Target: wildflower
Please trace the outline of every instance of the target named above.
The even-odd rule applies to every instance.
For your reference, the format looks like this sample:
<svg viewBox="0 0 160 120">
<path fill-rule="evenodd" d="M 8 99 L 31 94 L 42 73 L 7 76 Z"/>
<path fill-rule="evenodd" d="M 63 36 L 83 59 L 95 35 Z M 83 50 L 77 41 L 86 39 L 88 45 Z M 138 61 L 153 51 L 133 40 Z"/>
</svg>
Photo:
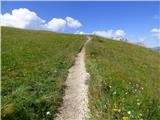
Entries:
<svg viewBox="0 0 160 120">
<path fill-rule="evenodd" d="M 109 88 L 112 88 L 112 86 L 109 86 Z"/>
<path fill-rule="evenodd" d="M 141 87 L 142 90 L 145 88 Z"/>
<path fill-rule="evenodd" d="M 121 109 L 117 108 L 111 109 L 115 112 L 121 112 Z"/>
<path fill-rule="evenodd" d="M 129 120 L 129 117 L 124 116 L 123 118 L 122 116 L 122 120 Z"/>
<path fill-rule="evenodd" d="M 140 113 L 139 116 L 142 116 L 142 113 Z"/>
<path fill-rule="evenodd" d="M 131 111 L 126 112 L 130 115 L 131 113 Z"/>
<path fill-rule="evenodd" d="M 46 111 L 46 115 L 50 115 L 50 114 L 49 110 L 47 113 Z"/>
<path fill-rule="evenodd" d="M 140 102 L 138 102 L 137 104 L 139 107 L 140 103 Z"/>
<path fill-rule="evenodd" d="M 125 94 L 127 95 L 129 93 L 126 92 Z"/>
<path fill-rule="evenodd" d="M 58 70 L 54 70 L 55 74 L 57 71 Z"/>
</svg>

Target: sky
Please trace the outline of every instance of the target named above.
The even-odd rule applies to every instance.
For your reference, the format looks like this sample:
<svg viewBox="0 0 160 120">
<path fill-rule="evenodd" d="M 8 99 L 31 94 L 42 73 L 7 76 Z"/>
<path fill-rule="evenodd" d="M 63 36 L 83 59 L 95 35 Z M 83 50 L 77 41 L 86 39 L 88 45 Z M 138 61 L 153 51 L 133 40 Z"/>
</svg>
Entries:
<svg viewBox="0 0 160 120">
<path fill-rule="evenodd" d="M 76 2 L 59 2 L 47 1 L 43 2 L 43 1 L 36 2 L 30 1 L 16 2 L 2 1 L 1 11 L 1 15 L 0 17 L 1 21 L 1 25 L 5 26 L 9 26 L 13 27 L 31 29 L 42 29 L 51 31 L 71 33 L 84 34 L 94 34 L 109 38 L 113 38 L 117 40 L 124 38 L 128 39 L 132 42 L 136 42 L 144 44 L 147 47 L 154 47 L 159 46 L 160 36 L 160 2 L 138 2 L 140 1 L 131 2 L 127 1 L 123 2 L 108 1 L 104 2 L 86 2 L 82 1 Z"/>
</svg>

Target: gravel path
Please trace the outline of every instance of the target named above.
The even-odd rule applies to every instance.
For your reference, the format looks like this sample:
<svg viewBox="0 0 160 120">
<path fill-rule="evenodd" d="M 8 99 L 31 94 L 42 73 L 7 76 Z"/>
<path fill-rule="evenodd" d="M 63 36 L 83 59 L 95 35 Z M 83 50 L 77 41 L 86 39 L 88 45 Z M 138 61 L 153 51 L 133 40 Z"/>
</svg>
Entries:
<svg viewBox="0 0 160 120">
<path fill-rule="evenodd" d="M 60 106 L 59 113 L 55 119 L 56 120 L 85 120 L 86 116 L 87 116 L 88 108 L 88 89 L 87 80 L 89 80 L 89 75 L 86 71 L 85 64 L 85 47 L 87 44 L 87 43 L 91 41 L 91 38 L 89 37 L 88 36 L 87 40 L 84 45 L 82 49 L 78 54 L 76 58 L 75 63 L 69 70 L 69 73 L 65 85 L 66 83 L 65 95 L 63 98 L 63 103 L 61 108 Z"/>
</svg>

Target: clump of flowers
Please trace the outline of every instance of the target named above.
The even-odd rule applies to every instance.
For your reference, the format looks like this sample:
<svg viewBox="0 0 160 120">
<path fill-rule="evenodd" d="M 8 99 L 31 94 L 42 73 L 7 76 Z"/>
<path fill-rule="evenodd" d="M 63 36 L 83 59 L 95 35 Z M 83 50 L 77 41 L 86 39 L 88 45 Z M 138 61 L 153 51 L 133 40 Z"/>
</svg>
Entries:
<svg viewBox="0 0 160 120">
<path fill-rule="evenodd" d="M 123 119 L 121 120 L 129 120 L 129 117 L 125 116 L 121 118 Z"/>
<path fill-rule="evenodd" d="M 115 108 L 111 109 L 115 112 L 121 112 L 121 109 Z"/>
<path fill-rule="evenodd" d="M 120 114 L 121 111 L 122 110 L 115 105 L 113 109 L 111 109 L 115 112 L 119 112 Z"/>
</svg>

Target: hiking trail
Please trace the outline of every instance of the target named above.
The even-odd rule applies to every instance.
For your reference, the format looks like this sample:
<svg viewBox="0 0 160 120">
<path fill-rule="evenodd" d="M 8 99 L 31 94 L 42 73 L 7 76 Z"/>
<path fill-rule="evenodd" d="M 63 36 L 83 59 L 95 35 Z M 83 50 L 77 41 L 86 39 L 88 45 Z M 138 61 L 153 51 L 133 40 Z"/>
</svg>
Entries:
<svg viewBox="0 0 160 120">
<path fill-rule="evenodd" d="M 88 110 L 89 112 L 88 105 L 88 86 L 87 81 L 88 81 L 90 76 L 89 73 L 86 72 L 85 63 L 85 48 L 87 44 L 88 43 L 92 40 L 91 39 L 90 37 L 87 37 L 87 39 L 82 48 L 80 52 L 78 53 L 76 58 L 75 59 L 75 64 L 69 69 L 69 73 L 65 83 L 66 87 L 62 105 L 59 109 L 59 112 L 56 117 L 55 120 L 85 120 L 85 119 L 87 115 Z"/>
</svg>

